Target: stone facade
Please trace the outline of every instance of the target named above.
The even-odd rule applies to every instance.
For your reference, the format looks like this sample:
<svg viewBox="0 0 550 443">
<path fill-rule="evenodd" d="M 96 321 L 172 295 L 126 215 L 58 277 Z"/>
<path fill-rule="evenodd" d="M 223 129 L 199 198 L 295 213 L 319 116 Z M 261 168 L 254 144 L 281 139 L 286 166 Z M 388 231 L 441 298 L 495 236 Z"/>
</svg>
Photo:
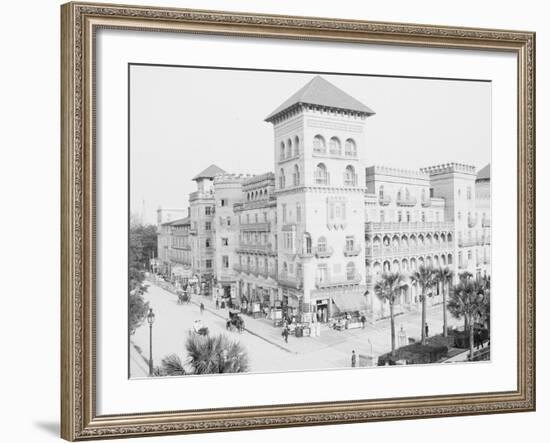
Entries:
<svg viewBox="0 0 550 443">
<path fill-rule="evenodd" d="M 412 170 L 369 165 L 368 122 L 374 112 L 324 80 L 316 77 L 265 119 L 273 125 L 273 172 L 252 176 L 229 174 L 213 165 L 195 178 L 198 190 L 189 195 L 189 217 L 183 221 L 161 225 L 159 231 L 159 258 L 178 261 L 167 254 L 168 236 L 187 235 L 186 240 L 179 240 L 189 253 L 181 256 L 191 273 L 203 280 L 213 280 L 235 304 L 256 304 L 263 312 L 275 307 L 290 315 L 314 316 L 323 321 L 340 312 L 361 310 L 373 319 L 386 316 L 385 307 L 374 294 L 374 284 L 384 270 L 398 270 L 407 275 L 421 264 L 449 267 L 457 274 L 464 271 L 477 275 L 490 274 L 490 165 L 477 174 L 474 166 L 452 163 Z M 419 289 L 410 283 L 403 291 L 397 303 L 396 312 L 416 309 L 419 304 Z M 178 232 L 178 225 L 186 226 L 187 231 Z M 437 292 L 431 303 L 439 301 Z"/>
</svg>

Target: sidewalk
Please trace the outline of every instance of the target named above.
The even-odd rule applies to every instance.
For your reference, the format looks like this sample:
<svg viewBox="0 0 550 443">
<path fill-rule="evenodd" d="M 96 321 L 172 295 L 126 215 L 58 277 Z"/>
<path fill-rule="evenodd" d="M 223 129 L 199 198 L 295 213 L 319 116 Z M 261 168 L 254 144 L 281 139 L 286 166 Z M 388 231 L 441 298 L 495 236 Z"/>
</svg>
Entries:
<svg viewBox="0 0 550 443">
<path fill-rule="evenodd" d="M 247 332 L 274 346 L 288 353 L 304 355 L 308 354 L 327 355 L 338 350 L 345 353 L 355 349 L 357 353 L 380 355 L 387 352 L 391 349 L 390 319 L 380 320 L 373 324 L 367 324 L 364 329 L 358 329 L 339 331 L 333 329 L 322 323 L 320 337 L 302 337 L 298 338 L 290 335 L 286 344 L 281 334 L 282 328 L 274 327 L 271 321 L 263 318 L 255 318 L 242 314 Z M 420 312 L 413 311 L 395 317 L 396 334 L 403 325 L 408 337 L 419 339 L 420 333 Z M 208 312 L 225 321 L 229 318 L 228 308 L 216 309 L 212 296 L 193 295 L 190 302 L 197 306 L 202 302 Z M 431 334 L 439 333 L 442 328 L 442 306 L 431 306 L 427 312 L 427 321 L 430 327 Z M 458 324 L 458 320 L 448 318 L 449 325 Z M 164 289 L 173 292 L 170 288 L 160 286 Z M 156 285 L 153 281 L 149 283 Z"/>
</svg>

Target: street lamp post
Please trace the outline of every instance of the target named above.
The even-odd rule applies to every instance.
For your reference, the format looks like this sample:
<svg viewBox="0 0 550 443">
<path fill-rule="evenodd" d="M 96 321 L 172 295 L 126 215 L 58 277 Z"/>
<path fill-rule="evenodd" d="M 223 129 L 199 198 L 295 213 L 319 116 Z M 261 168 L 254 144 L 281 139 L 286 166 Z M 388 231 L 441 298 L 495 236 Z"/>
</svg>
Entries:
<svg viewBox="0 0 550 443">
<path fill-rule="evenodd" d="M 150 340 L 149 367 L 149 376 L 153 376 L 153 366 L 152 345 L 152 326 L 155 320 L 155 315 L 151 307 L 148 314 L 147 315 L 147 320 L 149 324 L 150 332 Z"/>
</svg>

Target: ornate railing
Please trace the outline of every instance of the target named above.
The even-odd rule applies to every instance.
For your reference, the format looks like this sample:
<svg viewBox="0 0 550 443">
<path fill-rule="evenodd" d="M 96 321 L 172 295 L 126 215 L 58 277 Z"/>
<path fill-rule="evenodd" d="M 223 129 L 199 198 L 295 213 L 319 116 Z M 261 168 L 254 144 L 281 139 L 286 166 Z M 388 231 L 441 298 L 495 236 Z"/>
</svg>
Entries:
<svg viewBox="0 0 550 443">
<path fill-rule="evenodd" d="M 348 257 L 355 256 L 359 255 L 361 251 L 361 247 L 357 245 L 350 249 L 346 248 L 343 249 L 344 256 Z"/>
<path fill-rule="evenodd" d="M 353 279 L 337 280 L 328 279 L 322 280 L 317 279 L 315 284 L 318 289 L 328 289 L 349 286 L 353 286 L 357 285 L 361 283 L 361 274 L 356 274 Z"/>
<path fill-rule="evenodd" d="M 244 223 L 240 225 L 240 230 L 243 231 L 266 232 L 269 232 L 271 228 L 271 223 L 269 222 L 260 222 L 256 223 Z"/>
<path fill-rule="evenodd" d="M 280 274 L 277 279 L 279 284 L 283 286 L 299 289 L 302 287 L 303 283 L 302 284 L 302 279 L 297 277 L 286 275 L 288 274 Z"/>
<path fill-rule="evenodd" d="M 240 243 L 237 249 L 237 252 L 270 253 L 271 253 L 275 252 L 273 248 L 271 243 L 265 244 L 266 245 L 258 244 L 248 244 Z"/>
<path fill-rule="evenodd" d="M 329 246 L 320 250 L 318 247 L 313 248 L 313 251 L 314 255 L 318 258 L 328 258 L 332 256 L 333 254 L 333 247 Z"/>
<path fill-rule="evenodd" d="M 445 231 L 452 231 L 454 228 L 454 222 L 412 222 L 408 223 L 398 222 L 366 222 L 365 227 L 366 233 L 398 232 L 422 232 Z"/>
<path fill-rule="evenodd" d="M 391 202 L 391 197 L 389 196 L 383 195 L 379 197 L 379 204 L 385 206 L 389 205 Z"/>
<path fill-rule="evenodd" d="M 411 207 L 416 205 L 417 201 L 418 200 L 414 197 L 409 197 L 408 199 L 406 198 L 398 198 L 396 202 L 398 206 L 402 206 Z"/>
</svg>

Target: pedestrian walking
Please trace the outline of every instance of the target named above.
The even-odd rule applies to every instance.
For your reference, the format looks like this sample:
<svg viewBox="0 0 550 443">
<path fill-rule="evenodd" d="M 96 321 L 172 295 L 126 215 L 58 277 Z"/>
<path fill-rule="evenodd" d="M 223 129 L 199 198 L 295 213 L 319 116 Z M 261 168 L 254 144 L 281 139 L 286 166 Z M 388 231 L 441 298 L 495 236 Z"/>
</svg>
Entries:
<svg viewBox="0 0 550 443">
<path fill-rule="evenodd" d="M 219 309 L 219 301 L 218 297 L 216 297 L 215 304 L 216 309 Z"/>
<path fill-rule="evenodd" d="M 288 342 L 289 331 L 287 326 L 284 326 L 283 328 L 282 335 L 285 341 L 285 343 L 289 343 Z"/>
<path fill-rule="evenodd" d="M 363 314 L 362 313 L 360 320 L 361 320 L 362 328 L 363 329 L 365 328 L 366 324 L 366 320 L 367 320 L 365 315 Z"/>
<path fill-rule="evenodd" d="M 201 301 L 200 306 L 200 311 L 201 315 L 203 314 L 205 307 L 203 303 Z"/>
<path fill-rule="evenodd" d="M 427 321 L 425 324 L 425 336 L 428 337 L 429 335 L 429 327 Z"/>
<path fill-rule="evenodd" d="M 351 362 L 351 367 L 354 368 L 356 367 L 357 360 L 357 356 L 354 349 L 353 351 L 352 349 Z"/>
</svg>

